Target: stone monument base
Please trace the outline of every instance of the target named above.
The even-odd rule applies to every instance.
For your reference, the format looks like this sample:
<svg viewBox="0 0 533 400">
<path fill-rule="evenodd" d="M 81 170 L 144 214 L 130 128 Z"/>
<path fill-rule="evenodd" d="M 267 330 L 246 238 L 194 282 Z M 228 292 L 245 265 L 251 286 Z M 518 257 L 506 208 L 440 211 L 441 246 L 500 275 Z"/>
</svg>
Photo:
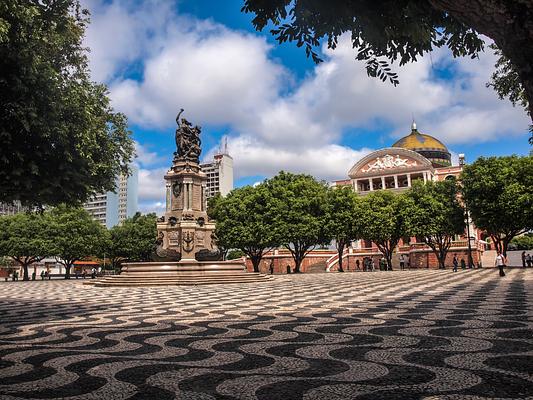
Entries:
<svg viewBox="0 0 533 400">
<path fill-rule="evenodd" d="M 182 260 L 178 262 L 145 262 L 123 263 L 121 275 L 113 275 L 90 281 L 85 283 L 100 287 L 118 286 L 116 287 L 147 286 L 188 285 L 224 284 L 235 283 L 246 283 L 259 282 L 271 279 L 271 276 L 258 273 L 247 272 L 244 264 L 241 260 L 200 262 L 195 260 Z"/>
</svg>

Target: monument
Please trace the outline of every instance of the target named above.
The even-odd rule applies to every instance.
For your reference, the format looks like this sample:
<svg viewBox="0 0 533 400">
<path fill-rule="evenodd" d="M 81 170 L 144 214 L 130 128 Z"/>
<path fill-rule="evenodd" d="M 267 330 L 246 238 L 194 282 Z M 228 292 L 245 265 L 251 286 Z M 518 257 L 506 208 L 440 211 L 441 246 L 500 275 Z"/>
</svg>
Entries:
<svg viewBox="0 0 533 400">
<path fill-rule="evenodd" d="M 223 256 L 216 246 L 215 223 L 209 220 L 207 213 L 206 192 L 207 176 L 200 170 L 199 158 L 201 153 L 200 126 L 194 126 L 184 118 L 180 118 L 184 110 L 181 109 L 176 118 L 178 126 L 175 133 L 176 147 L 172 165 L 164 177 L 166 184 L 166 213 L 157 220 L 157 239 L 153 262 L 140 262 L 124 263 L 120 275 L 110 276 L 89 283 L 99 286 L 195 285 L 217 283 L 235 283 L 254 282 L 272 279 L 267 275 L 246 271 L 244 260 L 221 261 Z"/>
<path fill-rule="evenodd" d="M 206 199 L 205 198 L 207 177 L 201 170 L 199 164 L 199 157 L 201 153 L 200 126 L 194 126 L 184 118 L 179 119 L 184 110 L 182 108 L 177 116 L 176 121 L 178 125 L 175 136 L 177 150 L 174 154 L 173 164 L 165 176 L 166 186 L 166 211 L 164 216 L 158 219 L 157 227 L 158 233 L 156 256 L 163 260 L 194 260 L 201 261 L 219 259 L 220 255 L 214 242 L 214 223 L 208 220 Z"/>
</svg>

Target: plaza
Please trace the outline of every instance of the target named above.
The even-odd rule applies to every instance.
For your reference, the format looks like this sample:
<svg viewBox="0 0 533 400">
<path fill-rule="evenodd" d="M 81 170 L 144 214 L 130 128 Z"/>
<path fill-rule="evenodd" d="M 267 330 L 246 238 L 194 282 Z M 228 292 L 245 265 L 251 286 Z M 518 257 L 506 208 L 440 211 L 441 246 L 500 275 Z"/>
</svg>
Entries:
<svg viewBox="0 0 533 400">
<path fill-rule="evenodd" d="M 501 279 L 493 268 L 455 272 L 450 271 L 420 270 L 365 273 L 280 275 L 260 284 L 234 284 L 179 287 L 96 288 L 74 281 L 0 282 L 0 399 L 70 398 L 75 399 L 350 399 L 459 399 L 526 398 L 533 395 L 533 274 L 528 270 L 513 268 Z"/>
</svg>

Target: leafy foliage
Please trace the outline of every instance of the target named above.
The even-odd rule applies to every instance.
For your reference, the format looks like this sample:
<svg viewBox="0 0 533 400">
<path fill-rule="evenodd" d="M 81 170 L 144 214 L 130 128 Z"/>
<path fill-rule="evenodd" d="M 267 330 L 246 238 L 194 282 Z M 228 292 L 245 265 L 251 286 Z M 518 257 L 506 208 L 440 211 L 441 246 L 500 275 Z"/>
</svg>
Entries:
<svg viewBox="0 0 533 400">
<path fill-rule="evenodd" d="M 0 255 L 9 257 L 22 265 L 24 272 L 23 280 L 29 280 L 28 266 L 41 260 L 47 256 L 53 254 L 53 239 L 49 234 L 48 229 L 50 225 L 49 215 L 38 213 L 20 213 L 12 216 L 6 216 L 0 217 Z"/>
<path fill-rule="evenodd" d="M 275 241 L 272 226 L 272 219 L 273 215 L 270 209 L 271 205 L 269 194 L 264 185 L 259 185 L 255 187 L 248 186 L 231 191 L 227 196 L 216 201 L 216 207 L 211 202 L 211 207 L 216 217 L 216 230 L 217 244 L 227 249 L 236 247 L 251 259 L 255 272 L 259 272 L 259 265 L 263 255 L 275 245 Z"/>
<path fill-rule="evenodd" d="M 474 223 L 477 227 L 485 231 L 490 235 L 498 250 L 506 253 L 509 242 L 516 236 L 533 228 L 533 156 L 526 157 L 511 156 L 507 157 L 479 157 L 473 164 L 465 166 L 461 179 L 463 184 L 462 193 Z"/>
<path fill-rule="evenodd" d="M 509 248 L 513 247 L 514 249 L 519 250 L 533 250 L 533 233 L 529 233 L 527 234 L 518 236 L 512 239 L 510 242 Z"/>
<path fill-rule="evenodd" d="M 345 247 L 349 246 L 351 241 L 361 238 L 363 227 L 362 225 L 364 220 L 361 201 L 353 191 L 351 187 L 342 187 L 338 188 L 328 189 L 324 209 L 324 229 L 328 236 L 334 239 L 338 254 L 338 268 L 339 272 L 343 272 L 342 257 Z"/>
<path fill-rule="evenodd" d="M 65 205 L 61 205 L 49 211 L 49 219 L 48 234 L 53 240 L 52 252 L 49 254 L 55 256 L 57 261 L 61 263 L 65 266 L 65 279 L 70 279 L 70 270 L 75 261 L 78 261 L 91 256 L 96 256 L 102 254 L 105 243 L 106 236 L 106 232 L 105 228 L 95 221 L 87 211 L 81 208 L 70 207 Z"/>
<path fill-rule="evenodd" d="M 256 29 L 261 30 L 271 23 L 274 27 L 271 31 L 279 43 L 294 41 L 298 47 L 305 47 L 306 55 L 312 57 L 315 62 L 322 61 L 314 49 L 320 45 L 321 40 L 325 40 L 329 48 L 333 49 L 337 46 L 339 36 L 346 32 L 350 33 L 353 47 L 357 50 L 356 58 L 365 62 L 368 75 L 384 81 L 388 80 L 395 85 L 399 83 L 397 74 L 390 69 L 390 62 L 398 62 L 402 65 L 412 61 L 436 48 L 447 46 L 455 57 L 460 56 L 475 57 L 483 48 L 483 41 L 474 30 L 449 14 L 432 6 L 429 1 L 402 0 L 392 0 L 374 1 L 370 0 L 330 1 L 326 2 L 299 0 L 294 1 L 284 0 L 245 0 L 242 11 L 256 14 L 252 21 Z"/>
<path fill-rule="evenodd" d="M 438 182 L 430 182 L 424 183 L 416 180 L 406 195 L 412 200 L 412 204 L 406 217 L 408 222 L 410 234 L 420 238 L 432 249 L 438 260 L 440 268 L 445 268 L 445 259 L 455 235 L 464 234 L 465 224 L 465 211 L 458 198 L 459 189 L 455 180 L 446 180 Z"/>
<path fill-rule="evenodd" d="M 150 261 L 156 245 L 157 231 L 156 222 L 157 218 L 154 213 L 143 215 L 137 212 L 132 218 L 128 218 L 120 225 L 115 226 L 108 231 L 109 232 L 105 248 L 105 255 L 110 258 L 113 268 L 118 268 L 123 261 Z"/>
<path fill-rule="evenodd" d="M 121 172 L 127 173 L 134 149 L 124 114 L 113 112 L 106 87 L 90 81 L 87 59 L 87 52 L 82 43 L 85 29 L 88 23 L 88 12 L 81 10 L 78 0 L 42 1 L 0 1 L 0 115 L 0 201 L 8 202 L 18 200 L 27 205 L 74 203 L 84 201 L 94 192 L 103 192 L 115 189 L 115 176 Z"/>
<path fill-rule="evenodd" d="M 324 206 L 327 188 L 325 183 L 318 182 L 312 176 L 301 174 L 293 174 L 281 171 L 278 175 L 264 182 L 264 184 L 270 195 L 272 222 L 272 229 L 276 242 L 283 245 L 290 251 L 295 263 L 295 272 L 300 272 L 301 264 L 306 255 L 318 245 L 329 242 L 323 223 L 324 219 Z"/>
<path fill-rule="evenodd" d="M 389 269 L 392 269 L 392 255 L 400 239 L 408 234 L 408 222 L 406 217 L 410 212 L 412 205 L 412 201 L 404 194 L 396 194 L 387 190 L 380 190 L 369 193 L 364 199 L 364 214 L 363 237 L 374 242 L 385 257 Z"/>
</svg>

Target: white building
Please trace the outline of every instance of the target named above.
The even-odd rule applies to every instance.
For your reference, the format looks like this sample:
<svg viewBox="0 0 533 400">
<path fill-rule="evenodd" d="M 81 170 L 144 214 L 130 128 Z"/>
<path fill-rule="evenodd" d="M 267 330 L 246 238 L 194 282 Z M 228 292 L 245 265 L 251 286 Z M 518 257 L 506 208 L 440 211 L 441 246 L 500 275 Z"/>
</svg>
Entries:
<svg viewBox="0 0 533 400">
<path fill-rule="evenodd" d="M 88 202 L 84 204 L 84 209 L 88 211 L 93 217 L 97 221 L 109 228 L 119 224 L 127 218 L 132 217 L 138 210 L 138 168 L 133 165 L 131 169 L 132 174 L 128 177 L 121 175 L 117 178 L 117 193 L 109 192 L 102 194 L 95 194 Z"/>
<path fill-rule="evenodd" d="M 220 151 L 216 154 L 211 162 L 201 164 L 200 166 L 202 170 L 207 176 L 208 179 L 206 185 L 206 199 L 209 199 L 219 193 L 223 196 L 226 196 L 233 188 L 233 158 L 228 153 L 227 148 L 227 144 L 225 144 L 224 151 Z"/>
</svg>

